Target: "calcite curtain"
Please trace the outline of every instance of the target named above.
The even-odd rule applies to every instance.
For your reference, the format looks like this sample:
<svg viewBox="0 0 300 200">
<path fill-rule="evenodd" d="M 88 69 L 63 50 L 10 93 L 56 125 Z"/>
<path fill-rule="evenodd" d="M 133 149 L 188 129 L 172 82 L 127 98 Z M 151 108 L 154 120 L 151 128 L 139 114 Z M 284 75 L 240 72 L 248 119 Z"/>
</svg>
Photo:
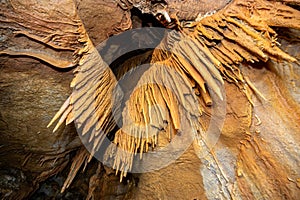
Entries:
<svg viewBox="0 0 300 200">
<path fill-rule="evenodd" d="M 33 1 L 6 0 L 1 2 L 0 28 L 1 32 L 0 61 L 0 111 L 1 153 L 0 188 L 1 198 L 12 199 L 36 198 L 139 199 L 295 199 L 300 195 L 299 148 L 300 119 L 299 94 L 299 40 L 300 14 L 298 1 L 247 0 L 219 1 L 108 1 Z M 139 167 L 134 160 L 142 160 L 149 152 L 162 149 L 172 143 L 175 138 L 181 138 L 190 126 L 195 133 L 183 154 L 168 165 L 157 170 L 143 173 L 135 173 Z M 219 133 L 216 142 L 210 146 L 206 131 L 210 129 L 215 109 L 224 104 L 222 124 L 215 123 L 212 133 Z M 143 49 L 112 63 L 113 56 L 120 55 L 133 46 L 142 47 L 152 42 L 156 43 L 151 50 Z M 104 151 L 103 155 L 112 165 L 102 164 L 97 157 L 98 151 Z M 106 39 L 115 36 L 121 38 L 117 44 L 112 44 Z M 132 30 L 128 36 L 133 42 L 122 40 L 122 33 Z M 127 94 L 125 88 L 116 89 L 122 82 L 134 92 Z M 136 76 L 138 66 L 148 64 L 142 73 Z M 103 141 L 109 141 L 113 145 L 103 148 Z M 146 30 L 141 35 L 135 28 Z M 177 151 L 175 145 L 170 157 Z M 144 29 L 149 26 L 161 29 Z M 114 102 L 123 98 L 123 103 Z M 183 125 L 182 118 L 188 123 Z M 165 160 L 169 156 L 159 158 Z"/>
</svg>

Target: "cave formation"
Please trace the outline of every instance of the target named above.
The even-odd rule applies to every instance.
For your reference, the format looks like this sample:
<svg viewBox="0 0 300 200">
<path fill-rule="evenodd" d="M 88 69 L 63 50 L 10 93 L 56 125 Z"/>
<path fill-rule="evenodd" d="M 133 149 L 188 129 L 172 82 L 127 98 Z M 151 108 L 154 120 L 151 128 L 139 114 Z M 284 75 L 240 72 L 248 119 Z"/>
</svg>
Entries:
<svg viewBox="0 0 300 200">
<path fill-rule="evenodd" d="M 0 196 L 5 199 L 116 199 L 297 199 L 300 195 L 299 147 L 300 119 L 300 81 L 299 56 L 300 2 L 296 0 L 277 0 L 168 1 L 107 1 L 95 2 L 90 0 L 36 1 L 2 0 L 1 4 L 0 27 L 1 33 L 0 64 L 0 121 L 1 143 Z M 163 152 L 156 164 L 174 157 L 166 166 L 142 173 L 140 165 L 151 153 L 164 148 L 178 140 L 166 156 Z M 188 145 L 179 157 L 175 157 L 180 145 Z M 191 129 L 194 135 L 186 140 L 184 133 Z M 216 119 L 222 123 L 210 125 Z M 218 136 L 214 142 L 210 140 L 214 135 Z M 111 164 L 102 164 L 101 159 Z M 106 147 L 103 141 L 110 141 Z M 99 151 L 102 157 L 96 157 Z"/>
</svg>

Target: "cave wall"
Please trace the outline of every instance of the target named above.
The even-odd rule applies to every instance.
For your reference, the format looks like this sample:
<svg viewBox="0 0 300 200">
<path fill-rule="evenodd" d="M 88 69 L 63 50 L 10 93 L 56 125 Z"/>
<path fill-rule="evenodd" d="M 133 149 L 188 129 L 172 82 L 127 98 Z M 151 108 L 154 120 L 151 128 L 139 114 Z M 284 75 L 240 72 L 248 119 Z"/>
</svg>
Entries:
<svg viewBox="0 0 300 200">
<path fill-rule="evenodd" d="M 91 192 L 95 197 L 107 199 L 114 197 L 132 199 L 165 199 L 169 198 L 190 199 L 202 199 L 229 198 L 235 196 L 244 199 L 296 199 L 300 195 L 299 136 L 300 123 L 299 98 L 300 72 L 298 64 L 269 62 L 266 64 L 246 65 L 242 67 L 244 73 L 266 97 L 267 101 L 253 95 L 254 106 L 251 105 L 235 85 L 226 83 L 227 109 L 226 120 L 220 138 L 211 155 L 207 157 L 199 159 L 195 145 L 190 147 L 180 158 L 169 166 L 158 171 L 142 174 L 136 174 L 119 184 L 119 177 L 114 175 L 114 171 L 100 166 L 95 176 L 96 168 L 92 166 L 87 175 L 93 178 L 89 185 L 97 188 Z M 0 56 L 0 131 L 1 137 L 0 141 L 1 195 L 13 199 L 17 197 L 21 199 L 27 196 L 38 187 L 39 183 L 64 169 L 72 158 L 72 152 L 80 147 L 81 143 L 72 125 L 61 129 L 56 134 L 46 127 L 51 118 L 71 92 L 69 85 L 73 77 L 72 69 L 68 70 L 61 70 L 55 69 L 48 64 L 31 58 L 14 56 Z M 112 34 L 131 26 L 125 18 L 129 16 L 112 1 L 103 1 L 96 5 L 91 1 L 76 1 L 75 5 L 92 41 L 96 45 Z M 282 48 L 299 59 L 299 41 L 291 41 L 287 39 L 281 41 Z M 71 189 L 83 187 L 78 180 L 84 176 L 80 174 Z M 32 41 L 25 40 L 25 44 L 30 46 Z M 88 186 L 86 182 L 84 188 L 88 190 Z M 6 42 L 2 37 L 2 44 Z"/>
<path fill-rule="evenodd" d="M 73 72 L 74 68 L 66 69 L 59 69 L 43 61 L 25 56 L 14 56 L 0 55 L 0 133 L 1 137 L 0 142 L 0 154 L 1 158 L 0 165 L 1 176 L 0 187 L 1 198 L 18 199 L 22 199 L 33 193 L 39 186 L 40 182 L 44 181 L 48 178 L 63 171 L 69 165 L 75 151 L 82 146 L 81 142 L 73 125 L 61 127 L 57 132 L 53 133 L 53 127 L 47 128 L 47 125 L 72 91 L 70 84 L 73 78 Z M 1 14 L 9 10 L 13 10 L 12 5 L 25 11 L 34 13 L 37 12 L 47 20 L 57 15 L 53 10 L 60 10 L 62 14 L 67 13 L 72 17 L 78 10 L 78 14 L 84 22 L 89 32 L 90 37 L 95 44 L 99 43 L 113 33 L 117 33 L 125 12 L 118 7 L 115 1 L 101 1 L 95 5 L 93 1 L 78 2 L 68 1 L 55 2 L 43 1 L 37 3 L 34 1 L 25 2 L 15 1 L 1 1 L 2 10 Z M 0 49 L 19 47 L 24 47 L 24 49 L 38 49 L 48 55 L 54 56 L 58 58 L 57 60 L 68 58 L 72 58 L 72 52 L 64 50 L 56 50 L 34 39 L 19 35 L 14 32 L 19 26 L 17 23 L 13 24 L 8 23 L 6 18 L 1 17 L 1 41 Z M 59 194 L 60 188 L 56 188 Z M 26 24 L 22 24 L 26 29 Z M 68 176 L 65 172 L 63 176 Z"/>
</svg>

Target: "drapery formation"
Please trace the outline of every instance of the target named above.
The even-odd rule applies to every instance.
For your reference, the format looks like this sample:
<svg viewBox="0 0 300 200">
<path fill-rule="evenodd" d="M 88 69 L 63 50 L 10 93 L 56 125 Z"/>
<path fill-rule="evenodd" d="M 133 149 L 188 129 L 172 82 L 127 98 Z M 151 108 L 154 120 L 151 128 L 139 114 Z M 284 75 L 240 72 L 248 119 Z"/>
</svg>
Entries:
<svg viewBox="0 0 300 200">
<path fill-rule="evenodd" d="M 218 83 L 222 84 L 224 80 L 236 84 L 245 94 L 251 103 L 251 90 L 263 98 L 262 94 L 256 89 L 248 78 L 243 76 L 239 69 L 239 64 L 243 62 L 253 62 L 273 60 L 278 61 L 296 62 L 296 59 L 290 56 L 279 48 L 276 39 L 276 32 L 270 27 L 279 26 L 299 29 L 299 12 L 285 5 L 261 1 L 252 2 L 258 9 L 251 8 L 251 2 L 234 1 L 224 9 L 195 23 L 187 30 L 180 34 L 170 34 L 154 52 L 152 56 L 151 68 L 144 73 L 126 104 L 123 114 L 123 127 L 117 131 L 114 142 L 131 155 L 120 153 L 115 162 L 116 168 L 126 172 L 131 169 L 133 155 L 139 152 L 147 152 L 149 148 L 157 144 L 157 135 L 169 132 L 175 133 L 180 129 L 179 116 L 182 115 L 188 118 L 192 126 L 201 132 L 201 126 L 199 122 L 199 118 L 204 108 L 202 101 L 208 105 L 212 103 L 207 88 L 214 92 L 222 99 L 222 96 Z M 162 106 L 162 110 L 169 110 L 169 115 L 164 117 L 160 109 L 149 114 L 150 107 L 157 104 Z M 156 132 L 152 133 L 150 128 L 143 131 L 148 124 L 156 128 Z M 133 122 L 142 126 L 142 128 L 132 125 Z M 174 71 L 179 74 L 180 79 L 174 75 Z M 174 90 L 178 98 L 174 97 Z M 264 18 L 265 14 L 270 17 Z M 197 104 L 198 108 L 192 107 Z M 163 82 L 166 87 L 161 86 Z M 195 94 L 200 91 L 200 95 Z M 169 122 L 164 125 L 164 121 Z"/>
<path fill-rule="evenodd" d="M 180 116 L 185 116 L 193 127 L 201 134 L 202 129 L 200 116 L 205 108 L 213 103 L 209 92 L 210 88 L 219 98 L 223 98 L 219 86 L 224 80 L 236 84 L 251 101 L 251 90 L 257 94 L 263 96 L 239 70 L 239 64 L 243 62 L 265 62 L 269 60 L 295 62 L 297 60 L 280 49 L 276 39 L 276 32 L 272 27 L 300 28 L 300 12 L 280 2 L 259 0 L 251 1 L 236 0 L 217 12 L 190 24 L 186 27 L 177 27 L 180 32 L 168 34 L 151 56 L 150 68 L 143 73 L 138 82 L 136 88 L 129 98 L 122 113 L 123 124 L 115 134 L 114 143 L 128 154 L 116 153 L 115 167 L 122 172 L 121 177 L 130 171 L 134 154 L 146 152 L 151 148 L 156 148 L 158 134 L 167 134 L 170 141 L 180 127 Z M 89 135 L 88 140 L 92 147 L 93 151 L 89 157 L 86 152 L 81 152 L 80 159 L 75 160 L 70 176 L 65 183 L 63 190 L 69 185 L 82 163 L 87 162 L 99 148 L 107 133 L 113 131 L 116 125 L 113 118 L 114 111 L 111 99 L 117 83 L 115 76 L 109 67 L 103 60 L 89 38 L 83 25 L 74 8 L 70 10 L 61 10 L 63 6 L 58 8 L 54 6 L 53 10 L 57 10 L 57 17 L 49 20 L 39 12 L 42 7 L 36 7 L 36 12 L 30 13 L 26 12 L 26 6 L 21 4 L 16 5 L 12 3 L 7 7 L 0 7 L 4 17 L 0 18 L 2 28 L 9 28 L 15 30 L 14 34 L 21 35 L 38 42 L 30 48 L 23 47 L 21 38 L 9 42 L 6 48 L 1 49 L 0 54 L 17 55 L 24 55 L 36 58 L 59 68 L 76 67 L 71 85 L 73 92 L 48 126 L 59 120 L 54 131 L 63 123 L 69 124 L 75 120 L 76 126 L 82 136 Z M 153 112 L 149 112 L 151 105 L 162 105 L 162 110 L 169 111 L 165 113 L 155 107 Z M 160 9 L 169 13 L 168 4 Z M 164 13 L 148 10 L 152 14 Z M 298 1 L 288 2 L 299 5 Z M 131 126 L 133 122 L 141 126 Z M 149 129 L 143 129 L 147 125 L 151 125 Z M 171 20 L 177 20 L 171 15 Z M 194 108 L 195 102 L 199 106 Z"/>
</svg>

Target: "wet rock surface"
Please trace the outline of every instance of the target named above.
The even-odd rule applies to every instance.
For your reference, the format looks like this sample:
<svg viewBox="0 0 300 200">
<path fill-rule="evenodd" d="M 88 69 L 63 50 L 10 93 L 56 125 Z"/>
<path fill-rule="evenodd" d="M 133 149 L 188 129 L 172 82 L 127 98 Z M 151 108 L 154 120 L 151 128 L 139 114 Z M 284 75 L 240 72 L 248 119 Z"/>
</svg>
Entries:
<svg viewBox="0 0 300 200">
<path fill-rule="evenodd" d="M 0 104 L 1 111 L 0 112 L 1 120 L 0 124 L 1 140 L 1 149 L 0 147 L 1 160 L 0 164 L 2 169 L 15 169 L 21 171 L 26 180 L 22 185 L 28 184 L 28 189 L 25 193 L 29 192 L 35 188 L 39 182 L 56 173 L 56 170 L 65 167 L 69 159 L 68 152 L 77 148 L 81 145 L 80 140 L 78 139 L 74 129 L 70 126 L 62 129 L 57 133 L 52 133 L 51 129 L 47 129 L 47 125 L 52 116 L 58 109 L 56 102 L 63 102 L 70 90 L 68 86 L 72 78 L 72 74 L 67 72 L 64 73 L 56 71 L 50 67 L 28 58 L 15 58 L 1 57 L 0 90 L 1 99 Z M 21 190 L 12 190 L 12 194 L 22 192 Z M 17 178 L 14 180 L 19 184 Z M 5 196 L 6 192 L 1 194 Z"/>
</svg>

